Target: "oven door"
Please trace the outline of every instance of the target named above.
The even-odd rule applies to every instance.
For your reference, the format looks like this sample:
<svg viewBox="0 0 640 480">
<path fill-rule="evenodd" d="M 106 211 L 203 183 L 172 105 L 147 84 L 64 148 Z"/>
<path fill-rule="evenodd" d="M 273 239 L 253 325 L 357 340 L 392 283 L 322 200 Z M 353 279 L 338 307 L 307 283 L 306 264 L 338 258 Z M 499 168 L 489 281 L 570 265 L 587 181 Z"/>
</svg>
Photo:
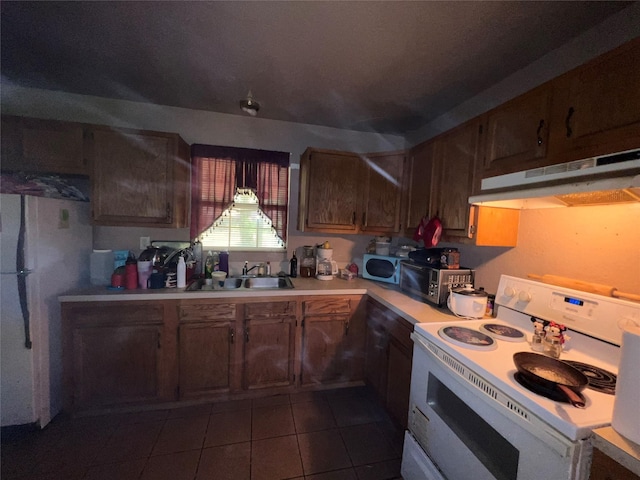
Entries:
<svg viewBox="0 0 640 480">
<path fill-rule="evenodd" d="M 424 451 L 426 459 L 448 479 L 474 478 L 480 480 L 518 480 L 540 478 L 559 480 L 572 480 L 587 479 L 587 447 L 584 441 L 573 442 L 533 417 L 515 402 L 505 402 L 507 406 L 493 399 L 497 394 L 478 377 L 436 346 L 414 333 L 414 351 L 409 419 L 409 430 Z M 467 381 L 460 372 L 470 373 L 475 382 Z M 404 480 L 413 480 L 410 475 Z M 500 391 L 501 398 L 507 397 Z"/>
</svg>

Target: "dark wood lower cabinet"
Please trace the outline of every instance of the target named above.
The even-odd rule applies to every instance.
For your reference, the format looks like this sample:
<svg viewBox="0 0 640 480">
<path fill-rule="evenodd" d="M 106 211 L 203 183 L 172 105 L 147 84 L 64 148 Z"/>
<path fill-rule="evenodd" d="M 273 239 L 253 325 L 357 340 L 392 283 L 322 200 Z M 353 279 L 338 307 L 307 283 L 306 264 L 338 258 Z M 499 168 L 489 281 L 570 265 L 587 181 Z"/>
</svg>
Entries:
<svg viewBox="0 0 640 480">
<path fill-rule="evenodd" d="M 293 366 L 295 318 L 287 317 L 277 317 L 264 319 L 247 321 L 244 333 L 245 350 L 243 367 L 244 371 L 243 384 L 244 388 L 250 390 L 293 385 L 294 381 Z"/>
<path fill-rule="evenodd" d="M 365 376 L 366 297 L 359 295 L 231 299 L 191 299 L 148 301 L 79 302 L 62 304 L 65 407 L 66 411 L 97 411 L 117 408 L 186 401 L 245 398 L 267 393 L 290 393 L 299 388 L 312 389 L 362 384 Z M 396 378 L 389 381 L 389 408 L 402 412 L 402 398 L 395 398 L 395 381 L 403 378 L 406 360 L 404 347 L 385 355 L 385 376 L 388 367 Z M 397 388 L 398 395 L 404 390 Z"/>
<path fill-rule="evenodd" d="M 367 303 L 367 319 L 365 373 L 367 383 L 376 391 L 381 402 L 386 408 L 394 420 L 405 429 L 407 425 L 412 362 L 413 343 L 410 337 L 413 327 L 410 323 L 375 300 L 369 299 Z"/>
<path fill-rule="evenodd" d="M 173 393 L 167 373 L 165 334 L 163 306 L 130 302 L 126 305 L 110 304 L 67 306 L 63 307 L 64 328 L 63 332 L 66 396 L 65 405 L 74 409 L 84 409 L 109 406 L 149 403 L 172 399 Z"/>
<path fill-rule="evenodd" d="M 301 380 L 302 385 L 341 384 L 364 380 L 364 335 L 365 325 L 363 296 L 341 296 L 339 297 L 323 297 L 306 301 L 303 306 L 302 337 Z"/>
</svg>

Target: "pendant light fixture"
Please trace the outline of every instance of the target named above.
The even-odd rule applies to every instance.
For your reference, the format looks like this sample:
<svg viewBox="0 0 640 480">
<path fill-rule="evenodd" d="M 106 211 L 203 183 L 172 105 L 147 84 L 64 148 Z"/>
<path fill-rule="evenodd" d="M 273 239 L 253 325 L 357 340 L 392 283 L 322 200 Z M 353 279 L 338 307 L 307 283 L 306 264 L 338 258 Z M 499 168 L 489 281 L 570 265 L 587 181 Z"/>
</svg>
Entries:
<svg viewBox="0 0 640 480">
<path fill-rule="evenodd" d="M 260 104 L 253 99 L 251 91 L 249 90 L 247 97 L 239 102 L 241 109 L 245 112 L 252 116 L 256 116 L 260 108 Z"/>
</svg>

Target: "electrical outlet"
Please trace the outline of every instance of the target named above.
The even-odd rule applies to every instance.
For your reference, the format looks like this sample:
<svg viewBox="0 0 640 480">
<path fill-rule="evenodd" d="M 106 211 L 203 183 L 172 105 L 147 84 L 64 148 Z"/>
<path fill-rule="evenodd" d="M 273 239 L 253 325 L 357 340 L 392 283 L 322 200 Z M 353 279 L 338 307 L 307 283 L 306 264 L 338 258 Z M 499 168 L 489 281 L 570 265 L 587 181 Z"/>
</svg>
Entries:
<svg viewBox="0 0 640 480">
<path fill-rule="evenodd" d="M 58 229 L 68 229 L 70 228 L 69 221 L 69 213 L 68 209 L 60 209 L 59 216 L 59 218 Z"/>
<path fill-rule="evenodd" d="M 140 246 L 139 244 L 140 250 L 143 250 L 147 248 L 151 244 L 150 237 L 146 236 L 147 237 L 140 237 Z"/>
</svg>

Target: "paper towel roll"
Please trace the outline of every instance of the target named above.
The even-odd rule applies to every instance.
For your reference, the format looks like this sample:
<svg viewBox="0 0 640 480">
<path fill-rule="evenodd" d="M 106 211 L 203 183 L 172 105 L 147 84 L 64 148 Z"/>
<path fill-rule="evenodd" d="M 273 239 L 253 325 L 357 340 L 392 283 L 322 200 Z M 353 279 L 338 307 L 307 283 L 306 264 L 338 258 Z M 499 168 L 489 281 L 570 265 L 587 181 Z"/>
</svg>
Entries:
<svg viewBox="0 0 640 480">
<path fill-rule="evenodd" d="M 614 403 L 612 426 L 617 432 L 633 442 L 640 444 L 640 327 L 633 322 L 629 321 L 622 327 L 623 331 L 620 362 L 616 385 L 616 393 Z"/>
</svg>

